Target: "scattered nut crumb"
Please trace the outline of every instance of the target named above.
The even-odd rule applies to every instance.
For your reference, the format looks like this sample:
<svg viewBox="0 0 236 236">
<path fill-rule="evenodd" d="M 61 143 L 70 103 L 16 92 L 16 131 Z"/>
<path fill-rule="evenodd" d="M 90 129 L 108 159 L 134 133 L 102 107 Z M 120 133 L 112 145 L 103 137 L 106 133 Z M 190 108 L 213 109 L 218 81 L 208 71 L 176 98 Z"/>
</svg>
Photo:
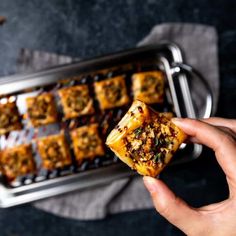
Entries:
<svg viewBox="0 0 236 236">
<path fill-rule="evenodd" d="M 6 17 L 0 16 L 0 25 L 3 25 L 6 21 Z"/>
</svg>

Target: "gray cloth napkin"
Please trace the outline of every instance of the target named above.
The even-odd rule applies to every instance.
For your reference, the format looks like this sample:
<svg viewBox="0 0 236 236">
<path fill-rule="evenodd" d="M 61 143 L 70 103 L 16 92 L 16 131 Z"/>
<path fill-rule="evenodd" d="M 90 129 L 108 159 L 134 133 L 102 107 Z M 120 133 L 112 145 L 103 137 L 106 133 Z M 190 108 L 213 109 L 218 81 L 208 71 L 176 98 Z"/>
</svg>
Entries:
<svg viewBox="0 0 236 236">
<path fill-rule="evenodd" d="M 167 23 L 155 26 L 151 31 L 138 45 L 139 46 L 153 44 L 157 43 L 162 40 L 169 40 L 175 43 L 182 49 L 185 63 L 192 66 L 203 76 L 210 86 L 213 97 L 213 106 L 212 115 L 216 112 L 219 94 L 219 81 L 218 58 L 218 40 L 217 33 L 214 27 L 196 24 Z M 204 112 L 204 108 L 206 93 L 207 92 L 203 84 L 197 78 L 190 80 L 191 95 L 195 104 L 195 108 L 199 117 L 203 117 L 202 116 Z"/>
<path fill-rule="evenodd" d="M 133 177 L 120 179 L 106 185 L 75 192 L 39 201 L 33 204 L 36 207 L 51 213 L 64 217 L 85 220 L 101 219 L 110 214 L 135 210 L 152 208 L 153 206 L 149 195 L 143 185 L 142 179 L 139 175 Z M 180 46 L 185 56 L 185 62 L 193 66 L 203 75 L 210 85 L 214 98 L 214 111 L 216 110 L 219 92 L 219 83 L 217 53 L 217 33 L 213 27 L 194 24 L 179 24 L 167 23 L 155 26 L 151 31 L 150 34 L 141 41 L 138 46 L 157 43 L 163 40 L 168 40 L 174 42 Z M 49 53 L 26 50 L 22 50 L 18 62 L 18 70 L 21 72 L 27 72 L 70 62 L 74 60 L 72 58 Z M 201 97 L 206 96 L 202 93 L 202 89 L 198 82 L 194 82 L 192 88 L 193 97 L 196 101 Z M 197 107 L 201 112 L 202 102 L 196 102 Z"/>
</svg>

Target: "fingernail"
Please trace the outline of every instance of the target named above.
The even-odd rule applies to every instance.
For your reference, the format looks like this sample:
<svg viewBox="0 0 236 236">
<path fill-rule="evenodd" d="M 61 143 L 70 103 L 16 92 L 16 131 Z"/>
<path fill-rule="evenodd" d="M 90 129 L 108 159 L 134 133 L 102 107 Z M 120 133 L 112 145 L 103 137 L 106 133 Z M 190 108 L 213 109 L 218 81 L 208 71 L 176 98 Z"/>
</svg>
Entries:
<svg viewBox="0 0 236 236">
<path fill-rule="evenodd" d="M 171 120 L 173 123 L 178 122 L 183 122 L 184 118 L 176 117 L 172 118 L 171 119 Z"/>
<path fill-rule="evenodd" d="M 171 121 L 178 126 L 178 125 L 182 125 L 184 120 L 184 118 L 180 118 L 174 117 L 176 118 L 172 118 Z"/>
<path fill-rule="evenodd" d="M 143 179 L 145 185 L 148 190 L 148 191 L 152 193 L 157 191 L 156 182 L 156 180 L 154 178 L 146 176 L 144 176 Z"/>
</svg>

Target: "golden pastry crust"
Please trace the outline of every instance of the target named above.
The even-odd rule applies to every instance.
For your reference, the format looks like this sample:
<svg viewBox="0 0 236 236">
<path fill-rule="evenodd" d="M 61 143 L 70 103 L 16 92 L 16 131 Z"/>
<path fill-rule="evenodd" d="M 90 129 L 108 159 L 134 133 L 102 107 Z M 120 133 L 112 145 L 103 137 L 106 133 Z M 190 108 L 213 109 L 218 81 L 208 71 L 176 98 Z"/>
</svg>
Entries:
<svg viewBox="0 0 236 236">
<path fill-rule="evenodd" d="M 18 130 L 22 129 L 22 125 L 20 121 L 20 118 L 18 110 L 15 102 L 9 102 L 5 104 L 0 104 L 0 135 L 7 133 L 14 130 Z"/>
<path fill-rule="evenodd" d="M 53 135 L 46 137 L 41 138 L 37 140 L 37 144 L 38 150 L 42 160 L 42 164 L 43 168 L 50 170 L 52 170 L 58 168 L 62 168 L 66 166 L 71 164 L 72 161 L 71 158 L 68 145 L 66 141 L 65 137 L 63 133 L 55 135 Z"/>
<path fill-rule="evenodd" d="M 175 115 L 171 112 L 162 112 L 158 114 L 161 115 L 162 115 L 169 119 L 173 118 L 174 116 Z"/>
<path fill-rule="evenodd" d="M 108 109 L 125 105 L 129 103 L 129 98 L 127 94 L 127 88 L 126 90 L 125 80 L 124 76 L 118 76 L 113 78 L 98 82 L 95 82 L 95 90 L 96 96 L 99 102 L 101 110 L 102 109 Z"/>
<path fill-rule="evenodd" d="M 160 71 L 154 71 L 150 72 L 144 72 L 133 74 L 132 79 L 132 88 L 134 96 L 135 101 L 136 99 L 144 102 L 148 104 L 158 103 L 162 103 L 163 102 L 164 92 L 164 76 L 162 72 Z"/>
<path fill-rule="evenodd" d="M 29 117 L 32 125 L 35 127 L 57 122 L 57 111 L 55 102 L 54 97 L 51 93 L 46 93 L 44 94 L 33 97 L 30 97 L 26 99 L 28 114 Z"/>
<path fill-rule="evenodd" d="M 157 176 L 161 171 L 169 162 L 174 154 L 177 150 L 182 142 L 185 140 L 186 136 L 180 129 L 165 116 L 154 111 L 142 102 L 135 100 L 129 110 L 118 124 L 115 129 L 113 129 L 107 138 L 106 143 L 113 152 L 124 162 L 132 168 L 138 171 L 138 173 L 142 175 Z"/>
<path fill-rule="evenodd" d="M 77 161 L 80 164 L 84 159 L 88 159 L 92 160 L 94 157 L 98 156 L 102 156 L 105 154 L 103 144 L 98 131 L 98 124 L 92 124 L 87 126 L 83 126 L 71 131 L 71 135 L 73 146 L 74 153 Z"/>
<path fill-rule="evenodd" d="M 6 176 L 9 181 L 13 181 L 16 177 L 31 173 L 34 173 L 36 169 L 36 165 L 33 157 L 33 153 L 31 144 L 23 144 L 25 145 L 16 146 L 16 147 L 3 150 L 0 153 L 0 164 L 1 170 L 4 176 Z"/>
<path fill-rule="evenodd" d="M 65 116 L 66 119 L 74 118 L 80 116 L 84 115 L 93 114 L 94 112 L 93 104 L 93 100 L 89 95 L 89 89 L 87 85 L 77 85 L 79 86 L 75 86 L 67 88 L 60 89 L 58 92 L 61 99 L 61 104 L 62 102 L 63 109 Z"/>
</svg>

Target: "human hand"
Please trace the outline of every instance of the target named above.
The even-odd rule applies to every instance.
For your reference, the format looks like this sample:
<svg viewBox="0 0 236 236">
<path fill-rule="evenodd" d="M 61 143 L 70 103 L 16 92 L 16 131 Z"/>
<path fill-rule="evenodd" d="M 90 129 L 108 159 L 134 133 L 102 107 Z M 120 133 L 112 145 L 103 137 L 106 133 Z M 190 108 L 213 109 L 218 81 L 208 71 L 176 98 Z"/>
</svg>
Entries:
<svg viewBox="0 0 236 236">
<path fill-rule="evenodd" d="M 195 236 L 228 235 L 226 236 L 236 235 L 236 140 L 236 120 L 232 120 L 220 118 L 211 118 L 200 121 L 184 118 L 186 119 L 181 119 L 177 118 L 172 121 L 185 132 L 189 137 L 190 141 L 203 144 L 213 149 L 217 160 L 226 175 L 226 179 L 229 187 L 229 198 L 221 202 L 205 206 L 198 208 L 194 208 L 190 206 L 172 192 L 161 180 L 145 176 L 144 179 L 144 184 L 149 191 L 152 197 L 154 205 L 157 211 L 171 223 L 181 229 L 186 235 Z"/>
</svg>

